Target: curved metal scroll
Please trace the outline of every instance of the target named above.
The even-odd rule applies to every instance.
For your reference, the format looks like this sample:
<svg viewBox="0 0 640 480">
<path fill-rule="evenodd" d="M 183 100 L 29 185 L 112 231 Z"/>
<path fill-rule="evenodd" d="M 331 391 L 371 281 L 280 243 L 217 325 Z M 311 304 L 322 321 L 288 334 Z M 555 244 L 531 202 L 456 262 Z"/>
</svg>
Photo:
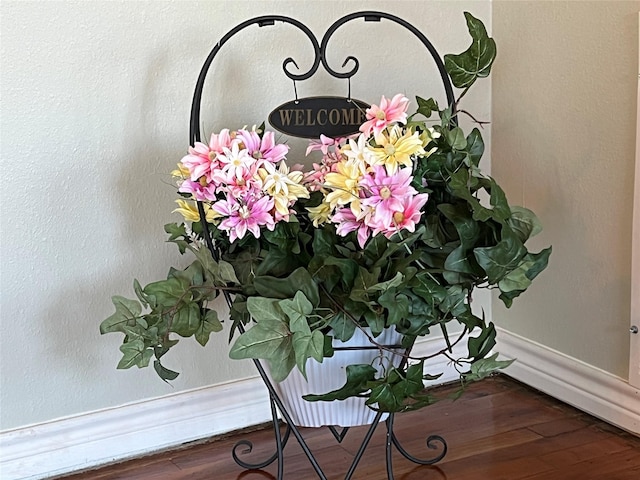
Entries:
<svg viewBox="0 0 640 480">
<path fill-rule="evenodd" d="M 290 24 L 302 30 L 311 42 L 314 49 L 314 62 L 311 68 L 308 72 L 301 74 L 294 74 L 286 68 L 291 64 L 297 67 L 296 62 L 290 57 L 285 59 L 282 66 L 285 73 L 291 80 L 304 80 L 310 78 L 317 70 L 320 63 L 320 48 L 316 38 L 309 28 L 300 22 L 292 18 L 285 16 L 270 15 L 257 17 L 246 21 L 238 25 L 227 33 L 215 46 L 208 56 L 203 65 L 197 81 L 192 104 L 190 123 L 190 145 L 193 146 L 196 141 L 200 141 L 199 123 L 200 119 L 200 110 L 204 83 L 210 67 L 214 59 L 224 44 L 235 35 L 247 27 L 256 24 L 261 27 L 274 25 L 276 21 L 278 21 Z"/>
</svg>

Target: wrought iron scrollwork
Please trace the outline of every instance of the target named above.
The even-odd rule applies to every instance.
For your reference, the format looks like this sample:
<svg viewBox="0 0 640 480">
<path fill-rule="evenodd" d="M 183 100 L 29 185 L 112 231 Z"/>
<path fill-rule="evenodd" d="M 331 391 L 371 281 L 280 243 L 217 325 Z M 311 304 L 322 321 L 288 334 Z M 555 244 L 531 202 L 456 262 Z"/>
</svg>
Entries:
<svg viewBox="0 0 640 480">
<path fill-rule="evenodd" d="M 394 446 L 402 455 L 406 459 L 416 464 L 423 465 L 432 465 L 438 462 L 444 458 L 448 449 L 447 444 L 443 437 L 436 435 L 432 435 L 426 438 L 427 448 L 437 450 L 440 445 L 441 451 L 435 457 L 427 459 L 421 459 L 410 454 L 406 451 L 397 438 L 393 430 L 394 415 L 392 413 L 387 420 L 386 461 L 388 480 L 394 480 L 393 470 L 392 455 L 393 451 L 392 446 Z"/>
<path fill-rule="evenodd" d="M 314 52 L 314 61 L 310 69 L 306 72 L 297 74 L 289 71 L 288 66 L 292 64 L 297 67 L 295 60 L 288 56 L 283 62 L 282 67 L 286 76 L 295 81 L 301 81 L 309 78 L 314 75 L 320 64 L 320 47 L 317 39 L 311 30 L 304 24 L 290 17 L 274 15 L 256 17 L 243 22 L 235 27 L 222 37 L 209 54 L 204 63 L 197 80 L 191 109 L 190 128 L 190 145 L 201 140 L 199 128 L 201 103 L 203 91 L 204 83 L 212 63 L 222 47 L 235 35 L 246 28 L 252 25 L 257 25 L 261 27 L 276 25 L 275 22 L 282 22 L 292 25 L 302 31 L 308 38 L 312 44 Z"/>
<path fill-rule="evenodd" d="M 351 69 L 345 72 L 339 72 L 335 70 L 328 64 L 326 52 L 330 39 L 339 28 L 350 21 L 363 18 L 365 22 L 379 22 L 383 19 L 391 21 L 407 29 L 415 35 L 429 52 L 438 69 L 445 91 L 448 104 L 455 107 L 454 97 L 452 85 L 441 58 L 435 48 L 424 34 L 412 24 L 397 16 L 383 12 L 369 11 L 351 13 L 339 19 L 329 27 L 320 42 L 311 30 L 304 24 L 290 17 L 277 15 L 261 16 L 243 22 L 235 27 L 222 37 L 209 54 L 204 63 L 196 83 L 196 87 L 192 103 L 190 129 L 190 145 L 201 139 L 199 130 L 200 116 L 200 107 L 205 79 L 212 63 L 218 53 L 225 43 L 239 32 L 252 25 L 257 25 L 261 27 L 272 26 L 277 22 L 281 22 L 294 26 L 303 32 L 311 43 L 314 55 L 313 63 L 307 72 L 295 73 L 288 68 L 292 65 L 298 70 L 298 65 L 292 57 L 286 57 L 281 66 L 285 75 L 294 82 L 308 79 L 314 75 L 321 64 L 328 73 L 335 78 L 342 79 L 350 79 L 358 72 L 360 63 L 358 59 L 351 55 L 347 56 L 342 65 L 344 68 L 348 63 L 352 65 Z"/>
<path fill-rule="evenodd" d="M 350 55 L 345 58 L 342 68 L 350 64 L 350 70 L 340 73 L 329 66 L 326 53 L 329 42 L 333 34 L 342 26 L 348 22 L 361 18 L 366 22 L 379 22 L 384 19 L 394 22 L 411 31 L 421 42 L 429 52 L 440 73 L 448 103 L 455 113 L 455 106 L 452 85 L 441 58 L 426 36 L 410 23 L 396 16 L 384 12 L 364 11 L 347 15 L 339 19 L 329 27 L 320 42 L 310 29 L 302 23 L 290 17 L 277 15 L 259 16 L 241 23 L 224 35 L 216 44 L 207 57 L 202 67 L 197 80 L 191 108 L 190 123 L 190 144 L 201 141 L 201 134 L 199 130 L 201 106 L 204 83 L 213 61 L 223 46 L 234 36 L 251 25 L 262 27 L 272 26 L 279 22 L 291 25 L 302 31 L 311 42 L 314 56 L 313 63 L 307 72 L 294 73 L 290 67 L 299 68 L 293 57 L 286 57 L 282 64 L 283 73 L 294 82 L 308 79 L 316 73 L 320 65 L 334 78 L 350 80 L 358 71 L 360 63 L 356 57 Z M 291 434 L 295 437 L 320 480 L 328 480 L 311 452 L 298 427 L 293 424 L 291 417 L 275 390 L 260 361 L 256 359 L 253 363 L 269 392 L 276 447 L 276 452 L 262 462 L 253 463 L 242 460 L 239 456 L 251 453 L 253 446 L 251 442 L 242 440 L 233 447 L 232 455 L 237 464 L 246 469 L 253 470 L 261 469 L 277 461 L 278 465 L 277 480 L 284 480 L 284 449 Z M 393 480 L 392 452 L 394 447 L 407 459 L 414 463 L 422 465 L 431 465 L 441 460 L 447 452 L 447 444 L 440 435 L 431 435 L 426 440 L 428 449 L 437 449 L 439 444 L 442 449 L 436 456 L 430 459 L 420 459 L 409 454 L 402 446 L 393 431 L 394 414 L 390 414 L 386 421 L 387 429 L 386 457 L 388 479 Z M 345 480 L 351 479 L 384 413 L 378 412 L 373 422 L 369 427 L 346 475 Z M 215 259 L 219 258 L 218 252 L 214 247 L 208 226 L 202 201 L 197 203 L 206 244 Z M 331 431 L 338 442 L 342 442 L 349 429 L 345 429 L 339 432 L 335 427 L 331 427 Z M 280 433 L 279 411 L 286 424 L 284 435 Z M 223 292 L 227 303 L 231 307 L 231 298 L 228 292 Z M 238 325 L 239 333 L 244 333 L 243 325 Z"/>
</svg>

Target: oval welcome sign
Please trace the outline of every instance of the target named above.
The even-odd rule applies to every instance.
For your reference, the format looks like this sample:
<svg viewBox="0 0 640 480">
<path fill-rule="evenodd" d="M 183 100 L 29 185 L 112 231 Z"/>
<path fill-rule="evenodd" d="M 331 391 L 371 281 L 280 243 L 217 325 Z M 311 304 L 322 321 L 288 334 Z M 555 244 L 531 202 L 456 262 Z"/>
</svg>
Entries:
<svg viewBox="0 0 640 480">
<path fill-rule="evenodd" d="M 283 133 L 293 136 L 312 139 L 317 138 L 322 134 L 331 138 L 344 137 L 358 132 L 361 124 L 366 120 L 365 111 L 371 106 L 365 102 L 351 98 L 341 97 L 307 97 L 285 103 L 274 109 L 270 114 L 268 118 L 270 125 L 275 129 Z"/>
</svg>

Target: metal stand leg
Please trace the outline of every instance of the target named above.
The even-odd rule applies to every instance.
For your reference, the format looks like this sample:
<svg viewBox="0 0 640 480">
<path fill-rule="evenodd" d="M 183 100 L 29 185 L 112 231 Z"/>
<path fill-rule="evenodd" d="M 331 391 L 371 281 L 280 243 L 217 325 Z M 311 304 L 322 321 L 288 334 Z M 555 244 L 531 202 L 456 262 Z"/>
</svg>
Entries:
<svg viewBox="0 0 640 480">
<path fill-rule="evenodd" d="M 443 437 L 436 435 L 432 435 L 427 438 L 426 442 L 429 449 L 438 449 L 438 443 L 441 444 L 442 451 L 435 457 L 428 459 L 421 459 L 413 456 L 404 449 L 398 440 L 393 431 L 394 414 L 392 412 L 387 419 L 386 454 L 386 458 L 387 474 L 388 480 L 394 480 L 392 460 L 392 445 L 407 459 L 414 463 L 422 465 L 431 465 L 436 463 L 443 459 L 447 452 L 447 444 Z"/>
<path fill-rule="evenodd" d="M 271 405 L 276 446 L 276 451 L 272 456 L 260 463 L 251 463 L 240 460 L 236 451 L 241 445 L 248 448 L 240 453 L 247 454 L 251 452 L 253 444 L 245 440 L 238 441 L 233 448 L 232 455 L 237 464 L 246 469 L 262 469 L 277 460 L 278 464 L 277 480 L 284 480 L 284 449 L 291 433 L 293 432 L 318 475 L 321 480 L 328 480 L 300 433 L 298 427 L 287 423 L 284 435 L 280 434 L 280 425 L 277 415 L 276 404 L 271 397 Z M 404 449 L 393 431 L 394 419 L 395 414 L 391 413 L 386 421 L 386 467 L 388 480 L 394 480 L 392 456 L 394 446 L 400 452 L 403 457 L 414 463 L 421 465 L 432 465 L 443 459 L 447 452 L 447 444 L 443 437 L 436 435 L 429 436 L 426 440 L 427 447 L 434 450 L 441 448 L 440 452 L 433 458 L 421 459 L 410 454 Z M 345 476 L 345 480 L 351 479 L 379 423 L 383 413 L 379 412 L 370 426 Z M 341 443 L 350 428 L 345 428 L 339 433 L 333 426 L 329 428 L 338 442 Z"/>
<path fill-rule="evenodd" d="M 368 445 L 371 438 L 377 427 L 381 417 L 384 414 L 380 411 L 376 416 L 360 446 L 356 454 L 349 470 L 344 480 L 350 480 L 358 465 L 362 456 Z"/>
<path fill-rule="evenodd" d="M 256 463 L 247 462 L 240 459 L 237 451 L 240 446 L 246 446 L 245 450 L 238 452 L 244 455 L 251 453 L 253 445 L 250 441 L 244 440 L 238 441 L 234 446 L 232 452 L 232 457 L 237 464 L 242 467 L 250 470 L 261 469 L 278 460 L 278 479 L 282 479 L 283 457 L 283 452 L 289 438 L 291 431 L 290 427 L 287 423 L 284 436 L 281 435 L 280 428 L 280 424 L 276 412 L 275 403 L 271 400 L 271 407 L 273 427 L 276 441 L 276 452 L 270 457 L 262 462 Z"/>
</svg>

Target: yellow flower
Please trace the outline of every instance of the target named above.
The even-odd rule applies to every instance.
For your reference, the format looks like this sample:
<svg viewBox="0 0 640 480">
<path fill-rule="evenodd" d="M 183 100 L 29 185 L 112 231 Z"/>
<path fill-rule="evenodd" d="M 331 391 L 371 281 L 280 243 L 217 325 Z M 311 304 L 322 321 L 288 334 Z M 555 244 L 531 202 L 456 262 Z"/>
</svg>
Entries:
<svg viewBox="0 0 640 480">
<path fill-rule="evenodd" d="M 422 132 L 421 137 L 424 146 L 428 145 L 432 140 L 436 139 L 441 137 L 441 133 L 437 132 L 432 128 L 429 128 Z M 436 151 L 438 147 L 434 146 L 430 150 L 425 152 L 424 156 L 427 157 Z"/>
<path fill-rule="evenodd" d="M 417 132 L 413 132 L 410 128 L 403 134 L 402 129 L 396 125 L 388 131 L 387 135 L 382 134 L 376 137 L 376 142 L 378 146 L 370 148 L 369 162 L 373 165 L 384 165 L 391 176 L 396 172 L 400 165 L 412 167 L 412 155 L 425 155 L 423 140 Z"/>
<path fill-rule="evenodd" d="M 196 222 L 200 221 L 199 213 L 196 205 L 181 199 L 177 199 L 175 202 L 180 206 L 172 212 L 177 212 L 181 214 L 186 221 Z M 207 222 L 211 223 L 221 216 L 207 204 L 203 204 L 204 209 Z"/>
<path fill-rule="evenodd" d="M 319 225 L 327 222 L 332 211 L 332 209 L 329 203 L 324 202 L 316 207 L 308 207 L 306 208 L 309 213 L 309 218 L 312 220 L 314 227 L 318 228 Z"/>
<path fill-rule="evenodd" d="M 258 170 L 257 174 L 262 183 L 262 189 L 274 199 L 274 205 L 277 212 L 281 215 L 285 216 L 289 214 L 289 206 L 300 198 L 309 198 L 309 193 L 306 187 L 300 184 L 304 177 L 303 173 L 299 171 L 290 171 L 283 160 L 277 169 L 272 163 L 267 162 Z"/>
<path fill-rule="evenodd" d="M 182 180 L 186 179 L 190 177 L 190 172 L 188 168 L 183 164 L 182 163 L 178 163 L 177 165 L 177 169 L 172 171 L 171 174 L 172 176 L 178 178 L 176 179 Z"/>
<path fill-rule="evenodd" d="M 336 172 L 326 173 L 324 186 L 332 190 L 325 196 L 325 201 L 329 203 L 332 209 L 339 205 L 345 205 L 359 198 L 359 182 L 361 175 L 360 169 L 358 165 L 354 163 L 348 163 L 345 161 L 341 161 L 336 164 Z"/>
<path fill-rule="evenodd" d="M 271 162 L 265 162 L 263 166 L 259 168 L 257 174 L 262 183 L 262 190 L 272 196 L 281 195 L 288 197 L 292 200 L 300 198 L 308 198 L 309 194 L 306 188 L 301 185 L 303 178 L 303 173 L 299 171 L 289 171 L 287 165 L 282 161 L 277 169 Z"/>
</svg>

